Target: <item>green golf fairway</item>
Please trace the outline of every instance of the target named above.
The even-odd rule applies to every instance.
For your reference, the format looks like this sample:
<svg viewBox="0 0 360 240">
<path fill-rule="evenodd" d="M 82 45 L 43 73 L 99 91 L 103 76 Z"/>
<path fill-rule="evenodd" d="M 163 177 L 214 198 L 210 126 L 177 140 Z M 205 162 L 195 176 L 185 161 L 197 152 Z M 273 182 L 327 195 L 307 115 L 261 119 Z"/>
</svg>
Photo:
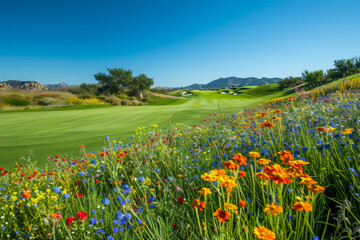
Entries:
<svg viewBox="0 0 360 240">
<path fill-rule="evenodd" d="M 67 154 L 76 158 L 80 157 L 79 145 L 84 144 L 88 152 L 100 150 L 104 144 L 102 138 L 107 136 L 124 139 L 135 134 L 136 128 L 140 126 L 148 127 L 152 124 L 157 124 L 161 127 L 169 126 L 169 122 L 179 122 L 191 125 L 199 123 L 203 119 L 207 117 L 209 113 L 222 113 L 228 113 L 242 110 L 243 108 L 255 105 L 280 95 L 280 93 L 266 96 L 228 95 L 223 95 L 208 91 L 203 91 L 190 99 L 181 100 L 177 99 L 171 104 L 166 105 L 130 106 L 113 106 L 97 108 L 69 109 L 61 109 L 48 111 L 0 112 L 0 119 L 1 128 L 0 135 L 0 167 L 13 167 L 15 162 L 22 162 L 30 156 L 31 160 L 44 165 L 48 156 Z"/>
</svg>

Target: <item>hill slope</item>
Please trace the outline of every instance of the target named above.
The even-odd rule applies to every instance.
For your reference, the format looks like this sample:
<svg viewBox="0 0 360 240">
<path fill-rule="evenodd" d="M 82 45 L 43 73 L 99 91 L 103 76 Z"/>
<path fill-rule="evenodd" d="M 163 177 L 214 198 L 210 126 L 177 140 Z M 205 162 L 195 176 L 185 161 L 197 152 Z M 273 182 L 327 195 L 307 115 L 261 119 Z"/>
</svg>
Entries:
<svg viewBox="0 0 360 240">
<path fill-rule="evenodd" d="M 231 76 L 233 77 L 221 78 L 214 80 L 207 84 L 194 84 L 184 87 L 184 89 L 201 89 L 220 88 L 225 88 L 241 86 L 257 86 L 271 84 L 277 83 L 282 78 L 254 78 L 256 77 L 242 78 L 235 77 Z"/>
</svg>

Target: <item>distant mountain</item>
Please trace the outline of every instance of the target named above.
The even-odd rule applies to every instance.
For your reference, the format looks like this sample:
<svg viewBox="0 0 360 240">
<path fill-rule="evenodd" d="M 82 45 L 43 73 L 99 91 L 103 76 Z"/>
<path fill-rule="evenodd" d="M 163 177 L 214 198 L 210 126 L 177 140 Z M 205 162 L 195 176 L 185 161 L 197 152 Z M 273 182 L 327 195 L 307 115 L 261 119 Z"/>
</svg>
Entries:
<svg viewBox="0 0 360 240">
<path fill-rule="evenodd" d="M 13 88 L 29 90 L 47 90 L 48 88 L 41 83 L 34 81 L 27 81 L 11 80 L 7 80 L 9 81 L 2 82 L 0 83 L 0 87 L 7 88 Z"/>
<path fill-rule="evenodd" d="M 279 78 L 258 78 L 252 77 L 246 78 L 229 77 L 225 78 L 221 78 L 214 80 L 207 84 L 193 84 L 188 86 L 182 87 L 185 89 L 202 89 L 221 88 L 226 88 L 242 86 L 257 86 L 276 83 L 281 80 L 283 79 Z"/>
<path fill-rule="evenodd" d="M 50 89 L 55 89 L 68 88 L 71 86 L 67 84 L 68 83 L 62 82 L 58 84 L 46 84 L 44 85 Z"/>
</svg>

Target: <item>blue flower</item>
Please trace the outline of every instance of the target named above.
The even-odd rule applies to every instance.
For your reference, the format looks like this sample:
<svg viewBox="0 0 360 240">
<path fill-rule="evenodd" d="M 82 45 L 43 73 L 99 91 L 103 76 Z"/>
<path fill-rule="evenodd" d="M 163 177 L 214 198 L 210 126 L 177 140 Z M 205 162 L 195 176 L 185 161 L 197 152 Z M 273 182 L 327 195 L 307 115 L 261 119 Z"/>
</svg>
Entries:
<svg viewBox="0 0 360 240">
<path fill-rule="evenodd" d="M 56 193 L 61 193 L 62 192 L 60 188 L 58 187 L 54 187 L 52 190 Z"/>
<path fill-rule="evenodd" d="M 66 198 L 70 198 L 70 194 L 64 194 L 63 197 Z"/>
<path fill-rule="evenodd" d="M 106 198 L 102 200 L 102 203 L 106 205 L 110 204 L 110 200 Z"/>
<path fill-rule="evenodd" d="M 127 221 L 131 220 L 132 216 L 130 213 L 126 213 L 124 217 L 125 220 Z"/>
<path fill-rule="evenodd" d="M 97 220 L 96 218 L 92 218 L 91 220 L 90 218 L 90 223 L 93 224 L 94 224 L 98 221 Z"/>
<path fill-rule="evenodd" d="M 116 212 L 115 215 L 116 219 L 119 220 L 123 220 L 124 216 L 124 214 L 120 212 Z"/>
<path fill-rule="evenodd" d="M 120 232 L 119 231 L 119 229 L 117 228 L 113 228 L 113 232 L 116 233 Z"/>
</svg>

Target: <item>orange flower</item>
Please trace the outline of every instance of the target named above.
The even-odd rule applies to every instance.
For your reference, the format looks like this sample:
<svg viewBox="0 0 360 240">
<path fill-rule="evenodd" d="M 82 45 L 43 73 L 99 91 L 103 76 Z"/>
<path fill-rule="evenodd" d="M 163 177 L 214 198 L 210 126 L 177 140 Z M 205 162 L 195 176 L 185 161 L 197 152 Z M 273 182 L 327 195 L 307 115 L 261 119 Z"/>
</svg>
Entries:
<svg viewBox="0 0 360 240">
<path fill-rule="evenodd" d="M 217 178 L 215 176 L 211 175 L 208 173 L 203 173 L 205 174 L 201 175 L 201 178 L 205 181 L 212 182 L 217 180 Z"/>
<path fill-rule="evenodd" d="M 204 196 L 208 195 L 212 193 L 209 188 L 203 188 L 199 191 L 198 192 L 200 193 L 204 195 Z"/>
<path fill-rule="evenodd" d="M 249 152 L 249 156 L 252 157 L 256 158 L 260 157 L 260 153 L 258 152 Z"/>
<path fill-rule="evenodd" d="M 31 193 L 30 195 L 31 191 L 25 191 L 22 195 L 22 197 L 26 199 L 31 197 Z"/>
<path fill-rule="evenodd" d="M 263 240 L 272 240 L 276 239 L 276 237 L 275 233 L 268 229 L 263 226 L 258 226 L 260 227 L 255 227 L 253 232 L 256 238 Z"/>
<path fill-rule="evenodd" d="M 89 157 L 92 157 L 93 155 L 93 153 L 86 153 L 85 155 Z"/>
<path fill-rule="evenodd" d="M 230 203 L 228 204 L 224 204 L 224 208 L 227 209 L 236 211 L 237 209 L 238 211 L 238 207 L 235 205 Z"/>
<path fill-rule="evenodd" d="M 245 166 L 247 165 L 246 158 L 246 157 L 239 153 L 234 155 L 233 156 L 233 160 L 239 164 L 241 167 L 241 165 L 245 165 Z"/>
<path fill-rule="evenodd" d="M 280 159 L 282 160 L 282 164 L 286 164 L 288 162 L 293 160 L 293 157 L 291 152 L 289 151 L 281 151 L 283 152 L 278 152 L 279 156 L 280 154 Z"/>
<path fill-rule="evenodd" d="M 320 132 L 327 132 L 328 130 L 326 128 L 322 127 L 317 127 L 317 130 Z"/>
<path fill-rule="evenodd" d="M 266 165 L 270 163 L 271 161 L 272 160 L 262 158 L 258 160 L 255 162 L 262 165 Z"/>
<path fill-rule="evenodd" d="M 80 148 L 83 148 L 84 146 L 85 145 L 80 145 Z"/>
<path fill-rule="evenodd" d="M 232 172 L 233 172 L 237 169 L 238 169 L 239 166 L 232 161 L 230 160 L 228 161 L 223 163 L 223 166 L 227 169 L 228 169 Z"/>
<path fill-rule="evenodd" d="M 345 129 L 342 131 L 340 132 L 346 135 L 347 134 L 351 134 L 353 130 L 352 128 L 348 128 L 350 129 Z"/>
<path fill-rule="evenodd" d="M 283 119 L 274 115 L 272 118 L 273 119 L 277 120 L 281 120 Z"/>
<path fill-rule="evenodd" d="M 192 206 L 194 209 L 198 209 L 197 208 L 201 211 L 203 211 L 205 207 L 205 202 L 198 200 L 200 199 L 195 199 L 192 204 Z"/>
<path fill-rule="evenodd" d="M 271 111 L 271 113 L 281 113 L 283 112 L 279 109 L 278 109 Z"/>
<path fill-rule="evenodd" d="M 289 97 L 288 99 L 290 102 L 293 101 L 293 97 Z"/>
<path fill-rule="evenodd" d="M 239 178 L 240 176 L 241 178 L 246 176 L 246 172 L 242 171 L 239 171 L 238 174 Z"/>
<path fill-rule="evenodd" d="M 231 218 L 231 214 L 229 212 L 225 211 L 223 211 L 219 208 L 218 210 L 217 208 L 217 211 L 213 213 L 213 217 L 214 215 L 218 220 L 221 223 L 226 221 L 229 220 L 230 216 Z"/>
<path fill-rule="evenodd" d="M 276 125 L 266 120 L 262 123 L 260 123 L 260 126 L 263 127 L 272 127 Z"/>
<path fill-rule="evenodd" d="M 264 212 L 266 212 L 275 216 L 277 216 L 277 213 L 283 212 L 283 211 L 282 207 L 277 205 L 273 202 L 271 204 L 267 204 L 264 210 Z"/>
<path fill-rule="evenodd" d="M 311 211 L 312 213 L 313 209 L 313 208 L 311 204 L 307 202 L 297 202 L 293 204 L 292 208 L 293 210 L 302 211 L 308 211 L 306 212 Z"/>
<path fill-rule="evenodd" d="M 239 202 L 242 208 L 243 207 L 244 208 L 246 204 L 246 201 L 244 200 L 240 200 Z"/>
<path fill-rule="evenodd" d="M 127 151 L 125 150 L 124 152 L 120 151 L 118 151 L 118 157 L 121 158 L 127 155 Z"/>
<path fill-rule="evenodd" d="M 256 172 L 256 176 L 260 177 L 262 180 L 268 178 L 273 181 L 277 184 L 282 183 L 287 184 L 292 182 L 294 181 L 290 179 L 289 180 L 290 176 L 285 169 L 281 166 L 277 164 L 275 164 L 271 166 L 266 166 L 263 168 L 263 172 L 257 173 Z"/>
<path fill-rule="evenodd" d="M 307 186 L 309 190 L 310 191 L 316 193 L 323 193 L 325 190 L 325 188 L 321 186 L 317 185 L 309 185 Z"/>
</svg>

